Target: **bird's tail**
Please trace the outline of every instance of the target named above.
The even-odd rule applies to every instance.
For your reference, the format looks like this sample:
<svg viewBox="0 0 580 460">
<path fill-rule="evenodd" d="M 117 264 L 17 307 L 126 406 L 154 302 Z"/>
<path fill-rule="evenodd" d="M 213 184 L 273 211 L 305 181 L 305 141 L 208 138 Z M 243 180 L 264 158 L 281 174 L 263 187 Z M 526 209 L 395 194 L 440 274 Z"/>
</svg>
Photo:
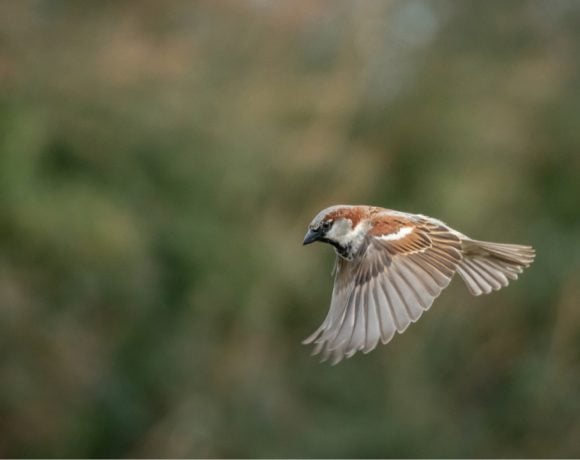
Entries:
<svg viewBox="0 0 580 460">
<path fill-rule="evenodd" d="M 459 264 L 457 271 L 464 281 L 472 295 L 487 294 L 508 285 L 510 281 L 517 279 L 520 273 L 534 261 L 535 251 L 532 247 L 528 246 L 487 242 L 466 239 L 462 241 L 463 257 Z"/>
</svg>

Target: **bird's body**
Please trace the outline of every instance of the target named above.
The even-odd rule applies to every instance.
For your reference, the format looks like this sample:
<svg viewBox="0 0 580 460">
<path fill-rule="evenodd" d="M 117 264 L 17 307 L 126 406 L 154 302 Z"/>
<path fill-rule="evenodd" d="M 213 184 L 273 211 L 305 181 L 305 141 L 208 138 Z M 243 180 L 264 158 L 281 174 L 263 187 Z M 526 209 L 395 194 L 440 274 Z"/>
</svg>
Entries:
<svg viewBox="0 0 580 460">
<path fill-rule="evenodd" d="M 459 274 L 473 295 L 486 294 L 506 286 L 534 260 L 535 251 L 529 246 L 485 242 L 474 240 L 448 226 L 440 220 L 417 214 L 410 214 L 378 207 L 339 205 L 324 209 L 314 218 L 304 239 L 304 244 L 320 241 L 332 244 L 337 254 L 335 280 L 329 312 L 321 326 L 304 343 L 315 343 L 314 354 L 322 353 L 323 359 L 331 359 L 334 364 L 359 352 L 371 352 L 379 342 L 388 343 L 397 332 L 401 333 L 430 307 L 434 300 L 450 282 L 455 273 Z"/>
</svg>

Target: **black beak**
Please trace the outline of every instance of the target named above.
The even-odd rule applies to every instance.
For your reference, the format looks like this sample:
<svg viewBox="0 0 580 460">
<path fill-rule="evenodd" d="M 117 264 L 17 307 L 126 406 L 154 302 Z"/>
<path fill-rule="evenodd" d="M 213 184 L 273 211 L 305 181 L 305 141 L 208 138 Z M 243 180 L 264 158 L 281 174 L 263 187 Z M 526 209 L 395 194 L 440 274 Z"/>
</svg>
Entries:
<svg viewBox="0 0 580 460">
<path fill-rule="evenodd" d="M 312 243 L 320 239 L 321 237 L 321 232 L 318 230 L 309 229 L 305 236 L 303 241 L 303 245 L 311 244 Z"/>
</svg>

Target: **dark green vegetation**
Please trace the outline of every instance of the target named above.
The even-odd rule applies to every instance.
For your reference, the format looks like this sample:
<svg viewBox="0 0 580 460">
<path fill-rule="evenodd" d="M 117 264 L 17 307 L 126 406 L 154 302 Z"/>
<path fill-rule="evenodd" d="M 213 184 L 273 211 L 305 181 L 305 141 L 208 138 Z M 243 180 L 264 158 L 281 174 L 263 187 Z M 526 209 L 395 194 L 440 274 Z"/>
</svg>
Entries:
<svg viewBox="0 0 580 460">
<path fill-rule="evenodd" d="M 0 456 L 68 456 L 447 457 L 579 457 L 580 449 L 580 3 L 572 1 L 211 1 L 7 1 L 0 2 Z M 333 367 L 319 364 L 299 342 L 316 328 L 326 313 L 331 290 L 332 250 L 325 246 L 300 247 L 307 224 L 319 209 L 335 203 L 370 203 L 435 216 L 477 239 L 535 245 L 538 260 L 510 289 L 475 299 L 457 279 L 422 319 L 388 346 Z"/>
</svg>

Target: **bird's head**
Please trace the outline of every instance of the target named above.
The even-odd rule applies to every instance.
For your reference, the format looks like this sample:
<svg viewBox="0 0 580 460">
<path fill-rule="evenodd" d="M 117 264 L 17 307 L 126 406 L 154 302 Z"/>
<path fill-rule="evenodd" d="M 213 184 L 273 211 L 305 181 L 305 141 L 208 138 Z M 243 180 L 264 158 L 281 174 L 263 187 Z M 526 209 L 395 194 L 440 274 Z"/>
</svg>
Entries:
<svg viewBox="0 0 580 460">
<path fill-rule="evenodd" d="M 318 241 L 331 244 L 339 255 L 347 259 L 352 259 L 353 255 L 358 251 L 369 227 L 366 219 L 368 212 L 367 207 L 359 206 L 338 205 L 327 208 L 321 211 L 312 221 L 304 238 L 303 244 L 306 245 Z"/>
</svg>

